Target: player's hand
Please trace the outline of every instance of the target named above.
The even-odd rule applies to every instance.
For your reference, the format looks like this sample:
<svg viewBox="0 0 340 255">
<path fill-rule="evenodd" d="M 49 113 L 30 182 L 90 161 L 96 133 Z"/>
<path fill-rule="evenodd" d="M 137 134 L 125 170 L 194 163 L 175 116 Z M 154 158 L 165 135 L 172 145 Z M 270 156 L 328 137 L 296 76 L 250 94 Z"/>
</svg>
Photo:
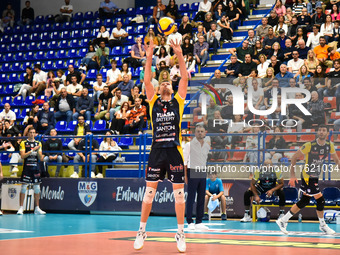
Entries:
<svg viewBox="0 0 340 255">
<path fill-rule="evenodd" d="M 292 187 L 295 187 L 295 182 L 297 185 L 298 181 L 296 177 L 291 177 L 289 181 L 288 185 Z"/>
<path fill-rule="evenodd" d="M 256 196 L 255 194 L 254 199 L 257 204 L 259 204 L 261 200 L 259 196 L 257 194 Z"/>
<path fill-rule="evenodd" d="M 215 201 L 217 198 L 217 196 L 215 195 L 212 196 L 212 201 Z"/>
<path fill-rule="evenodd" d="M 173 49 L 173 50 L 176 55 L 182 54 L 182 50 L 181 45 L 179 41 L 178 42 L 176 38 L 175 42 L 172 38 L 170 41 L 170 45 Z"/>
<path fill-rule="evenodd" d="M 32 149 L 35 151 L 39 150 L 40 148 L 39 144 L 38 146 L 36 146 Z"/>
<path fill-rule="evenodd" d="M 150 40 L 149 45 L 145 44 L 144 46 L 146 53 L 146 57 L 148 58 L 152 58 L 153 56 L 153 54 L 155 46 L 153 40 L 153 38 L 154 37 L 150 36 Z"/>
<path fill-rule="evenodd" d="M 266 192 L 266 196 L 269 198 L 272 197 L 273 193 L 273 192 L 274 191 L 270 190 Z"/>
</svg>

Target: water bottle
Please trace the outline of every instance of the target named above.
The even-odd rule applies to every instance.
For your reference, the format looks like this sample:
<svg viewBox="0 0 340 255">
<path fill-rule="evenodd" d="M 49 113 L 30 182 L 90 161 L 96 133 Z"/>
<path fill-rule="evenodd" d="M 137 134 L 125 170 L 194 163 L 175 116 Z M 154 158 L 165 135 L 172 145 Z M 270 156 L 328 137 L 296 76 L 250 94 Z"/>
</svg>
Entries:
<svg viewBox="0 0 340 255">
<path fill-rule="evenodd" d="M 303 214 L 299 213 L 298 218 L 298 222 L 301 223 L 302 221 L 302 215 Z"/>
</svg>

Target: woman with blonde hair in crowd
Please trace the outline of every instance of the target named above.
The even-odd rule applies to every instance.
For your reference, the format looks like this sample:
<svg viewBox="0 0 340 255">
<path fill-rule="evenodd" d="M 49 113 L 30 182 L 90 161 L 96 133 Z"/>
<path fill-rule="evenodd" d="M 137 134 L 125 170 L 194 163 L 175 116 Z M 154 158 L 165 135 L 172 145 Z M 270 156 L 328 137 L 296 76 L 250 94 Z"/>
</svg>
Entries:
<svg viewBox="0 0 340 255">
<path fill-rule="evenodd" d="M 191 38 L 192 36 L 192 27 L 189 21 L 189 17 L 186 15 L 185 14 L 182 18 L 182 21 L 178 29 L 178 31 L 182 36 L 182 40 L 183 42 L 186 37 Z"/>
<path fill-rule="evenodd" d="M 265 48 L 264 50 L 263 45 L 261 40 L 257 40 L 255 43 L 253 56 L 253 60 L 257 65 L 260 64 L 259 57 L 260 55 L 265 53 Z"/>
<path fill-rule="evenodd" d="M 303 84 L 303 80 L 308 77 L 312 77 L 311 76 L 308 71 L 306 65 L 302 65 L 299 70 L 297 74 L 295 75 L 296 77 L 296 81 L 299 85 L 302 84 Z"/>
<path fill-rule="evenodd" d="M 304 64 L 305 64 L 309 73 L 314 74 L 317 66 L 319 65 L 319 62 L 313 50 L 309 50 L 307 54 L 307 59 L 304 60 Z"/>
<path fill-rule="evenodd" d="M 144 44 L 147 45 L 149 44 L 151 37 L 153 40 L 154 45 L 158 46 L 159 44 L 159 42 L 156 36 L 155 35 L 153 27 L 149 27 L 148 31 L 145 37 L 144 38 Z"/>
<path fill-rule="evenodd" d="M 293 16 L 294 16 L 292 9 L 290 7 L 286 9 L 286 13 L 284 17 L 285 17 L 285 23 L 289 26 L 291 25 L 291 21 Z"/>
<path fill-rule="evenodd" d="M 268 67 L 266 71 L 266 75 L 264 77 L 264 83 L 263 90 L 266 91 L 272 87 L 271 84 L 274 78 L 275 78 L 275 74 L 274 74 L 275 72 L 273 68 L 272 67 Z"/>
<path fill-rule="evenodd" d="M 267 63 L 267 59 L 266 55 L 262 54 L 259 55 L 259 60 L 260 62 L 257 67 L 258 75 L 259 78 L 262 78 L 266 76 L 266 71 L 269 65 L 268 61 Z"/>
</svg>

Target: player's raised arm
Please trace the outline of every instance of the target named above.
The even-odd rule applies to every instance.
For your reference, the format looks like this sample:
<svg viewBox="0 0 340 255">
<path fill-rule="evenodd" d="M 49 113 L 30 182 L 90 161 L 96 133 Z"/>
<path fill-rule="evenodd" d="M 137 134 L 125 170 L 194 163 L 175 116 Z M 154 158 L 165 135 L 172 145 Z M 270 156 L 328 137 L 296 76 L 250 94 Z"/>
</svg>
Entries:
<svg viewBox="0 0 340 255">
<path fill-rule="evenodd" d="M 147 99 L 150 100 L 152 99 L 155 93 L 154 91 L 154 87 L 151 82 L 152 62 L 154 47 L 153 39 L 154 38 L 150 37 L 149 45 L 144 45 L 146 52 L 146 63 L 145 68 L 144 81 Z"/>
<path fill-rule="evenodd" d="M 303 152 L 300 150 L 298 150 L 292 157 L 291 161 L 290 172 L 290 179 L 288 185 L 292 187 L 295 187 L 295 183 L 299 182 L 298 181 L 295 174 L 296 167 L 296 163 L 298 159 L 299 158 L 304 156 Z"/>
<path fill-rule="evenodd" d="M 181 77 L 178 88 L 178 93 L 180 97 L 184 99 L 186 98 L 188 83 L 188 73 L 186 67 L 185 61 L 183 56 L 182 49 L 180 44 L 176 39 L 175 41 L 171 40 L 170 41 L 170 45 L 173 49 L 173 50 L 176 55 L 177 56 L 180 69 L 180 73 Z"/>
</svg>

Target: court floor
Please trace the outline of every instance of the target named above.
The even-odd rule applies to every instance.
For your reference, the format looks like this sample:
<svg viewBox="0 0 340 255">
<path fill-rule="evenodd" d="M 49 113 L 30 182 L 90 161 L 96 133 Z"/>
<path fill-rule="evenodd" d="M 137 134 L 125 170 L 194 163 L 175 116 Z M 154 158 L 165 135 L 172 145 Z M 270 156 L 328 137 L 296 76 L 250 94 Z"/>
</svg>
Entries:
<svg viewBox="0 0 340 255">
<path fill-rule="evenodd" d="M 148 237 L 142 250 L 136 252 L 133 248 L 133 243 L 139 224 L 139 216 L 66 214 L 49 214 L 42 216 L 27 214 L 20 216 L 11 214 L 0 217 L 0 254 L 12 255 L 23 254 L 29 255 L 82 254 L 118 255 L 133 254 L 178 254 L 174 237 L 176 230 L 176 217 L 150 216 L 147 226 Z M 334 236 L 325 236 L 319 231 L 317 223 L 289 223 L 288 228 L 290 233 L 287 237 L 281 233 L 274 222 L 265 223 L 261 222 L 253 223 L 242 223 L 232 220 L 224 221 L 214 220 L 207 223 L 211 230 L 202 232 L 186 230 L 187 254 L 230 254 L 234 255 L 249 254 L 253 255 L 267 253 L 272 255 L 279 254 L 305 254 L 312 255 L 317 254 L 340 255 L 340 225 L 330 224 L 329 226 L 338 233 Z"/>
</svg>

